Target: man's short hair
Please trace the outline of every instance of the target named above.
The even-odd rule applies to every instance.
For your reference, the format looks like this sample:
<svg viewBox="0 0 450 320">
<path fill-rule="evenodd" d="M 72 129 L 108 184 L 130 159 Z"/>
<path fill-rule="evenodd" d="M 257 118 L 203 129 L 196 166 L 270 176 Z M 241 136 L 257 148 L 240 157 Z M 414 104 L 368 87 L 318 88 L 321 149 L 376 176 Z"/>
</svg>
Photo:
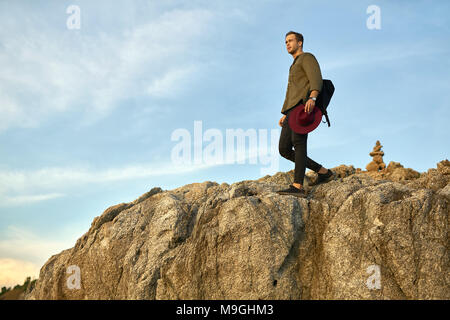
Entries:
<svg viewBox="0 0 450 320">
<path fill-rule="evenodd" d="M 290 31 L 285 35 L 285 39 L 288 35 L 293 34 L 294 34 L 296 38 L 297 42 L 302 42 L 302 47 L 303 45 L 303 43 L 304 39 L 302 34 L 301 33 L 293 32 L 295 31 Z"/>
</svg>

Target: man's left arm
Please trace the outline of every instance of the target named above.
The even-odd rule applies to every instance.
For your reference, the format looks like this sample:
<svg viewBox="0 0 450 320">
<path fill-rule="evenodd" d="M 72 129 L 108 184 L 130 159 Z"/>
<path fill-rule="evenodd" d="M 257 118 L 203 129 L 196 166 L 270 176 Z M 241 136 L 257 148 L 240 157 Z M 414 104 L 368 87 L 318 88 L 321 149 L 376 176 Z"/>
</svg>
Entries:
<svg viewBox="0 0 450 320">
<path fill-rule="evenodd" d="M 315 105 L 315 101 L 309 98 L 317 98 L 322 88 L 323 83 L 322 78 L 320 67 L 317 61 L 313 55 L 310 54 L 304 57 L 303 64 L 303 68 L 308 78 L 310 86 L 310 93 L 309 97 L 305 105 L 305 111 L 309 113 L 314 109 Z"/>
</svg>

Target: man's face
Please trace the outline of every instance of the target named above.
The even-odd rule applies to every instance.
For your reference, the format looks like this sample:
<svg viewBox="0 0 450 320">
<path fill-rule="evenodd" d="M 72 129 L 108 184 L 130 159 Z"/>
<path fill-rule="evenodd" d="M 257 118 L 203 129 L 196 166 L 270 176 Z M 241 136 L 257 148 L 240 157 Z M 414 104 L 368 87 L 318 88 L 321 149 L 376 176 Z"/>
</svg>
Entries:
<svg viewBox="0 0 450 320">
<path fill-rule="evenodd" d="M 296 52 L 297 51 L 301 44 L 301 42 L 297 42 L 296 38 L 294 34 L 291 34 L 287 36 L 285 40 L 286 48 L 289 54 L 292 54 Z"/>
</svg>

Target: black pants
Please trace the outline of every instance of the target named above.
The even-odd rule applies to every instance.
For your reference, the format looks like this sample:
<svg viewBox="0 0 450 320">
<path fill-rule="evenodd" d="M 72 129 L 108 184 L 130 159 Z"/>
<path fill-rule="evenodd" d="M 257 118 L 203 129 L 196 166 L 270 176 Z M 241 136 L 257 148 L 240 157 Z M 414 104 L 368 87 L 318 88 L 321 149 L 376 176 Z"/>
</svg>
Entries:
<svg viewBox="0 0 450 320">
<path fill-rule="evenodd" d="M 299 134 L 291 130 L 288 124 L 288 120 L 290 113 L 293 109 L 290 109 L 287 114 L 282 127 L 279 143 L 279 151 L 281 156 L 295 163 L 294 179 L 294 183 L 298 183 L 303 185 L 303 182 L 306 168 L 310 169 L 316 172 L 318 172 L 322 166 L 313 160 L 307 157 L 307 138 L 308 134 Z M 294 146 L 294 150 L 292 149 Z"/>
</svg>

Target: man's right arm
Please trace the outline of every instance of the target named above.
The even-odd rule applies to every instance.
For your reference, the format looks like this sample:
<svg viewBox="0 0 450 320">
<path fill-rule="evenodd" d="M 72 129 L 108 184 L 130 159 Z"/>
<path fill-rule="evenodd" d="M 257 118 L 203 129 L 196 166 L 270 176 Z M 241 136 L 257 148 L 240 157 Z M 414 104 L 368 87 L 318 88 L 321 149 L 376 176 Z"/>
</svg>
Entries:
<svg viewBox="0 0 450 320">
<path fill-rule="evenodd" d="M 317 90 L 319 93 L 322 89 L 323 84 L 321 72 L 320 67 L 315 57 L 311 54 L 306 54 L 303 60 L 302 66 L 308 78 L 310 87 L 310 91 L 312 91 Z"/>
</svg>

